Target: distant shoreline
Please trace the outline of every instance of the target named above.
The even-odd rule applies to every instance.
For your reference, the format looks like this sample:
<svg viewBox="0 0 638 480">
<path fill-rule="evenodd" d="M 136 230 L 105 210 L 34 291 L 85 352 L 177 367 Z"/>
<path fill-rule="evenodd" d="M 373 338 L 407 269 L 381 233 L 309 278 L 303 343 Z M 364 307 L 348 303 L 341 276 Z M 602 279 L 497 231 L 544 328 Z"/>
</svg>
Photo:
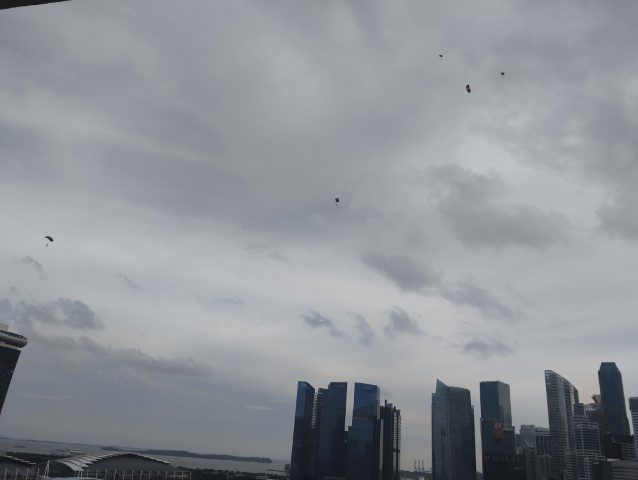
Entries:
<svg viewBox="0 0 638 480">
<path fill-rule="evenodd" d="M 147 450 L 134 450 L 134 453 L 138 453 L 148 455 L 155 455 L 188 458 L 197 458 L 219 460 L 238 461 L 260 463 L 273 463 L 271 459 L 266 457 L 246 457 L 221 454 L 201 454 L 180 450 L 167 450 L 149 449 Z M 102 446 L 101 449 L 107 451 L 123 452 L 129 450 L 114 446 Z"/>
</svg>

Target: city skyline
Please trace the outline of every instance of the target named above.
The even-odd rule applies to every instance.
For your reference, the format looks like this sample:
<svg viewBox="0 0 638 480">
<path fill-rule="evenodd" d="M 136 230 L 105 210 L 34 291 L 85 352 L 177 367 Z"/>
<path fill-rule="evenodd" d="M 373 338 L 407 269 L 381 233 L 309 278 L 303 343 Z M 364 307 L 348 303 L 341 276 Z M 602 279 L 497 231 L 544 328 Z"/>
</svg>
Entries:
<svg viewBox="0 0 638 480">
<path fill-rule="evenodd" d="M 401 410 L 404 465 L 417 458 L 430 464 L 429 403 L 436 379 L 468 389 L 478 410 L 479 381 L 497 379 L 510 384 L 515 424 L 547 425 L 543 370 L 552 368 L 578 387 L 583 402 L 599 390 L 596 371 L 601 361 L 615 361 L 623 373 L 625 396 L 638 396 L 636 301 L 633 266 L 638 260 L 635 80 L 638 64 L 625 32 L 635 31 L 637 2 L 420 1 L 335 2 L 167 0 L 73 0 L 0 11 L 0 219 L 0 320 L 30 341 L 21 354 L 0 419 L 0 433 L 7 436 L 287 458 L 293 429 L 295 383 L 302 378 L 324 388 L 332 380 L 373 384 Z M 354 392 L 348 391 L 346 419 L 349 425 Z"/>
</svg>

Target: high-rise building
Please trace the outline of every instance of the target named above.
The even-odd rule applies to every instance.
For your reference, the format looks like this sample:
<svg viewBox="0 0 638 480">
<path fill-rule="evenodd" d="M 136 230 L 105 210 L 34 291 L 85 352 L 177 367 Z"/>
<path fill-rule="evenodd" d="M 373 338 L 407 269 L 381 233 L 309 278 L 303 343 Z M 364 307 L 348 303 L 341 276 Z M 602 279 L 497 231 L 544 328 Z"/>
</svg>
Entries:
<svg viewBox="0 0 638 480">
<path fill-rule="evenodd" d="M 516 448 L 515 433 L 512 422 L 510 391 L 509 385 L 499 381 L 489 381 L 480 383 L 481 405 L 481 431 L 483 474 L 485 480 L 524 480 L 526 475 L 525 460 L 522 455 L 517 454 Z"/>
<path fill-rule="evenodd" d="M 347 480 L 380 480 L 382 465 L 381 439 L 383 435 L 380 414 L 380 391 L 378 386 L 360 383 L 355 383 L 354 404 L 353 408 L 352 425 L 348 430 L 347 463 Z"/>
<path fill-rule="evenodd" d="M 638 462 L 632 461 L 606 460 L 597 463 L 594 467 L 594 480 L 638 480 Z"/>
<path fill-rule="evenodd" d="M 535 480 L 548 480 L 551 476 L 551 463 L 550 432 L 549 428 L 541 427 L 536 427 L 534 432 L 535 438 Z"/>
<path fill-rule="evenodd" d="M 401 415 L 400 410 L 386 400 L 384 405 L 380 408 L 383 425 L 383 438 L 381 451 L 383 452 L 382 471 L 381 480 L 399 480 L 400 464 L 401 438 Z"/>
<path fill-rule="evenodd" d="M 535 440 L 535 425 L 521 425 L 517 439 L 517 452 L 522 453 L 525 462 L 526 480 L 535 480 L 536 476 L 535 459 L 536 461 Z"/>
<path fill-rule="evenodd" d="M 485 381 L 480 383 L 481 418 L 488 419 L 493 419 L 498 421 L 503 424 L 504 428 L 512 428 L 512 416 L 511 409 L 510 388 L 508 384 L 498 381 Z"/>
<path fill-rule="evenodd" d="M 0 3 L 0 9 L 5 9 L 17 7 L 29 6 L 59 2 L 67 0 L 5 0 Z"/>
<path fill-rule="evenodd" d="M 598 423 L 591 421 L 585 413 L 585 407 L 582 403 L 575 406 L 574 423 L 574 435 L 576 450 L 578 480 L 593 480 L 593 466 L 597 463 L 604 459 L 601 447 Z"/>
<path fill-rule="evenodd" d="M 550 370 L 545 370 L 545 379 L 550 433 L 551 464 L 552 476 L 557 480 L 577 480 L 576 448 L 574 434 L 574 407 L 579 402 L 577 389 L 568 381 L 558 374 Z"/>
<path fill-rule="evenodd" d="M 347 382 L 331 382 L 327 389 L 320 389 L 317 402 L 318 420 L 316 473 L 318 480 L 323 480 L 327 477 L 345 477 L 346 460 L 345 456 L 346 440 L 345 423 L 347 392 Z"/>
<path fill-rule="evenodd" d="M 636 460 L 636 455 L 637 455 L 634 436 L 628 435 L 605 434 L 605 449 L 604 453 L 606 458 L 611 459 L 624 460 L 631 461 Z"/>
<path fill-rule="evenodd" d="M 633 433 L 635 441 L 637 452 L 638 454 L 638 397 L 629 397 L 629 406 L 631 413 L 633 429 Z"/>
<path fill-rule="evenodd" d="M 614 362 L 602 362 L 598 372 L 601 401 L 600 413 L 602 428 L 602 434 L 601 434 L 603 450 L 606 456 L 610 458 L 617 458 L 617 453 L 613 444 L 611 435 L 631 435 L 626 408 L 622 376 L 618 368 Z"/>
<path fill-rule="evenodd" d="M 311 469 L 312 465 L 313 447 L 313 415 L 315 392 L 314 388 L 307 382 L 303 381 L 298 382 L 293 435 L 290 469 L 290 480 L 302 480 L 312 478 L 313 474 Z"/>
<path fill-rule="evenodd" d="M 21 350 L 27 343 L 26 337 L 8 331 L 8 326 L 0 323 L 0 411 L 1 413 L 6 397 L 20 354 Z"/>
<path fill-rule="evenodd" d="M 469 390 L 457 387 L 449 387 L 437 379 L 436 392 L 432 394 L 431 412 L 432 418 L 432 468 L 433 480 L 476 480 L 476 473 L 475 442 L 474 427 L 474 411 Z"/>
<path fill-rule="evenodd" d="M 601 400 L 601 414 L 604 431 L 606 433 L 625 435 L 629 435 L 630 431 L 629 422 L 627 416 L 622 376 L 619 370 L 614 362 L 602 362 L 598 372 Z"/>
</svg>

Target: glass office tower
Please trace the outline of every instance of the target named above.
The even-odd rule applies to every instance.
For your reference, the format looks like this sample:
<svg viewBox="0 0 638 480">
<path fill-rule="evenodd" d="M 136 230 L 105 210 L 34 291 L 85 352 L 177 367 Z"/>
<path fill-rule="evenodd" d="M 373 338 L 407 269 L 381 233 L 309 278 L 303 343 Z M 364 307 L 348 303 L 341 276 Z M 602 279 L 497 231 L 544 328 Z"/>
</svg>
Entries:
<svg viewBox="0 0 638 480">
<path fill-rule="evenodd" d="M 627 438 L 631 435 L 626 409 L 622 376 L 619 370 L 614 362 L 602 362 L 598 372 L 601 402 L 600 408 L 601 432 L 603 451 L 608 458 L 621 458 L 625 459 L 627 453 L 621 454 L 623 448 L 618 449 L 618 444 L 623 443 L 631 443 L 631 439 Z"/>
<path fill-rule="evenodd" d="M 327 389 L 320 389 L 320 395 L 318 395 L 319 412 L 318 423 L 317 456 L 316 466 L 318 479 L 322 480 L 326 477 L 344 477 L 346 464 L 345 452 L 346 444 L 345 419 L 346 414 L 347 382 L 331 382 Z"/>
<path fill-rule="evenodd" d="M 26 337 L 8 331 L 8 326 L 0 323 L 0 413 L 1 413 L 9 388 L 21 351 L 20 349 L 26 345 L 27 341 Z"/>
<path fill-rule="evenodd" d="M 476 473 L 475 442 L 474 427 L 474 413 L 469 390 L 457 387 L 450 387 L 437 379 L 436 392 L 432 394 L 431 414 L 432 418 L 432 472 L 434 480 L 476 480 Z"/>
<path fill-rule="evenodd" d="M 619 370 L 614 362 L 602 362 L 598 372 L 601 400 L 601 414 L 603 426 L 605 433 L 624 435 L 630 435 L 630 429 L 627 415 L 622 376 Z"/>
<path fill-rule="evenodd" d="M 557 480 L 577 480 L 576 448 L 574 434 L 574 409 L 579 400 L 577 389 L 568 381 L 558 374 L 550 370 L 545 370 L 545 379 L 550 433 L 551 464 L 552 476 Z"/>
<path fill-rule="evenodd" d="M 380 419 L 380 391 L 378 386 L 360 383 L 355 383 L 355 387 L 352 425 L 348 431 L 348 442 L 347 475 L 348 480 L 379 480 L 381 473 L 381 466 L 382 454 L 381 449 L 382 427 Z"/>
<path fill-rule="evenodd" d="M 480 383 L 482 459 L 484 480 L 524 480 L 526 475 L 525 457 L 516 453 L 515 431 L 512 425 L 510 390 L 509 385 L 499 381 L 488 381 Z"/>
<path fill-rule="evenodd" d="M 290 480 L 302 480 L 312 478 L 313 473 L 311 470 L 312 465 L 313 443 L 313 416 L 315 392 L 314 388 L 307 382 L 303 381 L 298 382 L 293 435 L 290 469 Z"/>
</svg>

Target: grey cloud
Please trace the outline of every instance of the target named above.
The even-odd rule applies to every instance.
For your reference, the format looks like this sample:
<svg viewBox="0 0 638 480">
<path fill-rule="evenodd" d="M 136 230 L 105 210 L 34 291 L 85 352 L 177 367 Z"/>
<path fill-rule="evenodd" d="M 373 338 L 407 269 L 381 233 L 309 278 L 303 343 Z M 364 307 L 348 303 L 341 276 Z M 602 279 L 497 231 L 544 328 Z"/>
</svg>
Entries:
<svg viewBox="0 0 638 480">
<path fill-rule="evenodd" d="M 148 372 L 182 376 L 210 376 L 211 368 L 190 358 L 171 358 L 151 356 L 136 348 L 117 349 L 102 346 L 94 340 L 86 336 L 76 338 L 65 336 L 45 336 L 33 331 L 29 335 L 30 340 L 54 350 L 73 351 L 83 352 L 100 358 L 104 361 L 115 365 Z"/>
<path fill-rule="evenodd" d="M 258 258 L 263 259 L 268 259 L 280 262 L 285 263 L 289 262 L 289 259 L 284 255 L 270 247 L 266 245 L 258 243 L 251 243 L 245 247 L 245 251 Z"/>
<path fill-rule="evenodd" d="M 216 306 L 243 307 L 246 305 L 245 301 L 241 298 L 237 296 L 218 297 L 214 296 L 212 297 L 208 297 L 200 295 L 196 295 L 196 299 L 199 304 L 206 306 Z"/>
<path fill-rule="evenodd" d="M 131 278 L 124 274 L 118 272 L 116 275 L 122 282 L 126 287 L 132 290 L 137 291 L 141 291 L 143 288 L 141 284 L 132 280 Z"/>
<path fill-rule="evenodd" d="M 104 328 L 103 323 L 91 308 L 82 301 L 65 298 L 61 298 L 44 304 L 33 301 L 26 301 L 22 299 L 14 301 L 7 299 L 0 301 L 0 317 L 3 321 L 30 324 L 34 322 L 53 325 L 62 325 L 77 329 L 88 330 L 99 330 Z"/>
<path fill-rule="evenodd" d="M 515 310 L 505 304 L 491 291 L 481 286 L 470 280 L 465 280 L 449 286 L 445 286 L 441 288 L 440 292 L 442 296 L 455 305 L 474 307 L 480 310 L 486 318 L 494 318 L 514 321 L 525 317 L 525 313 L 519 310 Z"/>
<path fill-rule="evenodd" d="M 496 247 L 511 245 L 519 245 L 535 248 L 544 248 L 566 239 L 566 232 L 569 222 L 565 216 L 555 213 L 546 213 L 537 208 L 525 205 L 496 203 L 495 199 L 506 189 L 500 177 L 479 174 L 455 165 L 431 168 L 430 173 L 433 181 L 444 193 L 437 203 L 439 211 L 448 227 L 460 241 L 468 245 Z"/>
<path fill-rule="evenodd" d="M 412 319 L 406 311 L 398 307 L 395 307 L 389 311 L 389 323 L 384 328 L 385 335 L 391 338 L 395 338 L 397 334 L 404 333 L 415 336 L 419 336 L 424 334 L 423 330 L 414 319 Z"/>
<path fill-rule="evenodd" d="M 322 315 L 317 312 L 310 310 L 308 314 L 301 315 L 301 318 L 303 318 L 307 325 L 313 328 L 327 328 L 330 335 L 334 337 L 339 337 L 343 335 L 335 326 L 332 320 Z"/>
<path fill-rule="evenodd" d="M 45 270 L 42 264 L 31 256 L 25 256 L 17 261 L 21 264 L 26 265 L 34 269 L 42 279 L 46 278 Z"/>
<path fill-rule="evenodd" d="M 358 341 L 365 345 L 370 345 L 373 341 L 375 337 L 374 331 L 367 320 L 362 315 L 358 314 L 353 315 L 356 321 L 355 327 L 359 333 L 359 337 Z"/>
<path fill-rule="evenodd" d="M 491 291 L 479 285 L 473 280 L 468 280 L 453 282 L 445 280 L 443 274 L 435 272 L 431 267 L 417 258 L 406 255 L 392 255 L 377 253 L 369 253 L 363 256 L 364 262 L 392 281 L 403 291 L 411 291 L 422 294 L 439 296 L 456 305 L 477 308 L 483 316 L 489 319 L 495 318 L 512 321 L 525 316 L 522 311 L 509 307 Z"/>
<path fill-rule="evenodd" d="M 433 270 L 430 266 L 418 259 L 410 256 L 399 254 L 388 254 L 377 252 L 370 252 L 363 255 L 363 262 L 376 270 L 394 282 L 401 290 L 405 291 L 422 292 L 427 289 L 438 287 L 442 280 L 442 274 Z"/>
<path fill-rule="evenodd" d="M 498 338 L 492 337 L 483 338 L 475 337 L 463 345 L 462 348 L 463 353 L 474 356 L 481 359 L 488 359 L 494 356 L 508 356 L 513 354 L 514 350 L 508 345 Z"/>
</svg>

